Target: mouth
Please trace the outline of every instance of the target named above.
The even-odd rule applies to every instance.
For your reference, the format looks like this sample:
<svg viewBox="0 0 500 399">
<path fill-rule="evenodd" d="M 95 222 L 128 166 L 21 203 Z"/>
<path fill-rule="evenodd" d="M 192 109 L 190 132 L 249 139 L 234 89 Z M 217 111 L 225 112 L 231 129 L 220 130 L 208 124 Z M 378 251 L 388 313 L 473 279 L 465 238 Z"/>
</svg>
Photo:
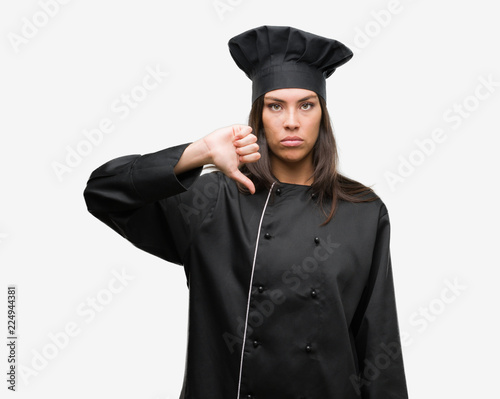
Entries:
<svg viewBox="0 0 500 399">
<path fill-rule="evenodd" d="M 303 139 L 297 136 L 288 136 L 281 140 L 281 144 L 288 147 L 293 147 L 298 146 L 303 143 Z"/>
</svg>

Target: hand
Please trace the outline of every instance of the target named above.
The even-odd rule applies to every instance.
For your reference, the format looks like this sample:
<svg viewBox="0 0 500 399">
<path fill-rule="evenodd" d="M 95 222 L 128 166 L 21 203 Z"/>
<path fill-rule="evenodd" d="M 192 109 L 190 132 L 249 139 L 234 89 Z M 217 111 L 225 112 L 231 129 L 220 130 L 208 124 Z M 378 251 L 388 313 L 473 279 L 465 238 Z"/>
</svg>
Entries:
<svg viewBox="0 0 500 399">
<path fill-rule="evenodd" d="M 255 187 L 252 181 L 239 170 L 239 167 L 245 163 L 255 162 L 260 158 L 259 147 L 257 143 L 257 137 L 251 133 L 252 130 L 250 126 L 242 125 L 232 125 L 230 126 L 218 129 L 206 136 L 202 139 L 208 150 L 210 159 L 213 164 L 226 175 L 232 179 L 245 185 L 249 190 L 251 194 L 255 194 Z"/>
</svg>

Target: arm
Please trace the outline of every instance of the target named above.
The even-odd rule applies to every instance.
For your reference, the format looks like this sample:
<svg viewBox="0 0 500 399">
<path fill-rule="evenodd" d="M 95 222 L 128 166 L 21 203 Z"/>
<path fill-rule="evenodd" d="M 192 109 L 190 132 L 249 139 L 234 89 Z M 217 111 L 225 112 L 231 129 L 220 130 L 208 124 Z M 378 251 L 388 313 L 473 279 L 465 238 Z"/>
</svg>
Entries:
<svg viewBox="0 0 500 399">
<path fill-rule="evenodd" d="M 199 206 L 199 190 L 203 191 L 205 185 L 218 182 L 213 176 L 200 176 L 203 164 L 212 163 L 229 176 L 253 188 L 253 183 L 239 171 L 238 167 L 244 162 L 253 162 L 260 158 L 255 136 L 250 134 L 251 128 L 240 125 L 234 125 L 229 127 L 219 129 L 193 143 L 180 145 L 150 154 L 125 156 L 110 161 L 95 170 L 91 175 L 84 192 L 84 196 L 89 212 L 138 247 L 173 263 L 182 264 L 182 257 L 190 241 L 192 235 L 209 211 L 210 206 Z"/>
<path fill-rule="evenodd" d="M 390 252 L 390 225 L 389 216 L 384 205 L 378 224 L 376 243 L 373 254 L 371 269 L 368 282 L 353 321 L 353 330 L 358 358 L 359 370 L 359 376 L 356 382 L 356 390 L 362 398 L 379 399 L 407 399 L 408 397 L 399 331 Z"/>
<path fill-rule="evenodd" d="M 174 174 L 174 167 L 190 144 L 183 144 L 154 153 L 143 155 L 133 155 L 117 158 L 106 163 L 92 173 L 84 191 L 84 196 L 89 212 L 139 248 L 174 263 L 182 264 L 180 249 L 176 243 L 189 240 L 189 232 L 185 225 L 178 204 L 180 193 L 187 193 L 188 189 L 199 179 L 202 167 L 198 166 L 178 174 Z M 190 201 L 187 194 L 183 201 Z"/>
<path fill-rule="evenodd" d="M 203 139 L 202 139 L 190 144 L 184 151 L 182 155 L 176 164 L 174 168 L 174 173 L 178 175 L 191 170 L 213 162 L 210 153 L 209 149 Z"/>
</svg>

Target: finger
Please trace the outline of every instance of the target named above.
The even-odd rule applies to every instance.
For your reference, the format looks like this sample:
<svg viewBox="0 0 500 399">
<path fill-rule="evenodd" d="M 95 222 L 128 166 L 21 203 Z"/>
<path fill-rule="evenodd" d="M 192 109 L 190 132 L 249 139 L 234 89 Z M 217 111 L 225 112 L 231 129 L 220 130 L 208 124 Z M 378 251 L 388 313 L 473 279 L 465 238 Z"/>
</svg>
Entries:
<svg viewBox="0 0 500 399">
<path fill-rule="evenodd" d="M 255 187 L 252 181 L 247 177 L 238 169 L 234 171 L 230 177 L 234 180 L 237 181 L 241 183 L 248 188 L 251 194 L 255 194 Z"/>
<path fill-rule="evenodd" d="M 234 125 L 233 128 L 233 133 L 235 140 L 238 140 L 248 135 L 252 130 L 253 129 L 249 126 L 245 125 Z"/>
<path fill-rule="evenodd" d="M 261 158 L 261 154 L 259 152 L 255 152 L 253 153 L 248 155 L 240 156 L 239 159 L 240 163 L 252 163 L 257 161 Z"/>
<path fill-rule="evenodd" d="M 235 139 L 234 144 L 237 147 L 241 147 L 257 142 L 257 137 L 253 134 L 249 134 L 244 137 L 240 139 Z"/>
<path fill-rule="evenodd" d="M 237 148 L 236 149 L 237 154 L 240 155 L 248 155 L 258 151 L 259 149 L 259 145 L 256 143 L 248 145 L 247 145 L 243 147 Z"/>
</svg>

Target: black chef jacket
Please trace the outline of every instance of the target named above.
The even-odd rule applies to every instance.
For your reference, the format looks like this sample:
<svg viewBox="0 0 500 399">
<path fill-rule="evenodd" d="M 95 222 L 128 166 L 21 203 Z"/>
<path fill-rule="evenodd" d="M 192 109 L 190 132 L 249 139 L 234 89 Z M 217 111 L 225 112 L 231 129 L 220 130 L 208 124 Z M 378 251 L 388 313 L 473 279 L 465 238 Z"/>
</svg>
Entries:
<svg viewBox="0 0 500 399">
<path fill-rule="evenodd" d="M 389 247 L 390 225 L 386 207 L 380 199 L 365 203 L 339 202 L 335 216 L 326 226 L 319 226 L 325 219 L 309 186 L 283 183 L 249 196 L 239 193 L 235 182 L 219 171 L 202 174 L 201 166 L 176 176 L 172 170 L 189 142 L 151 154 L 125 156 L 107 162 L 92 173 L 84 193 L 88 209 L 92 214 L 141 249 L 184 268 L 189 289 L 188 343 L 184 381 L 180 398 L 199 399 L 337 399 L 365 398 L 384 399 L 407 398 L 407 392 L 398 325 Z"/>
</svg>

